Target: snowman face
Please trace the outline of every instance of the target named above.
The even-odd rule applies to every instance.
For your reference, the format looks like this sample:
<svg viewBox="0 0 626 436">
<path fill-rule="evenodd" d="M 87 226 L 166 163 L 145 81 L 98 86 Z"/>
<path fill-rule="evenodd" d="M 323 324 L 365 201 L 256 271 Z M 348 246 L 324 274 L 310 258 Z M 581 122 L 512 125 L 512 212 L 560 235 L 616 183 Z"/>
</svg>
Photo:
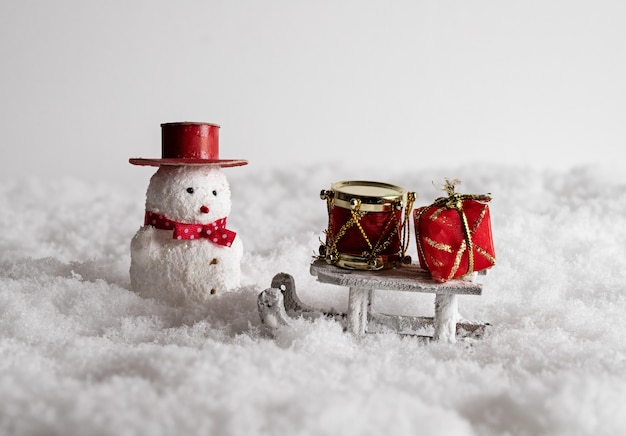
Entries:
<svg viewBox="0 0 626 436">
<path fill-rule="evenodd" d="M 172 220 L 179 222 L 207 224 L 221 218 L 227 217 L 231 209 L 230 187 L 225 176 L 219 168 L 204 166 L 161 166 L 151 178 L 146 197 L 146 210 L 161 214 Z"/>
</svg>

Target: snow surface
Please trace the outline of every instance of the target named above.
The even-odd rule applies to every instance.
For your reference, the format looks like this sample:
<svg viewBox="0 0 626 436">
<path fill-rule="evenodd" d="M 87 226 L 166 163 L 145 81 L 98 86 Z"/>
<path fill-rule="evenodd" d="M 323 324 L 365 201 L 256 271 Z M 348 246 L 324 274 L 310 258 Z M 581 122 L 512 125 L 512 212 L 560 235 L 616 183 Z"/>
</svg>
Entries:
<svg viewBox="0 0 626 436">
<path fill-rule="evenodd" d="M 317 194 L 353 172 L 336 166 L 261 170 L 251 166 L 228 171 L 234 205 L 228 222 L 245 240 L 241 288 L 215 297 L 209 305 L 191 304 L 177 309 L 129 292 L 129 243 L 142 222 L 148 173 L 143 187 L 70 179 L 46 180 L 27 178 L 4 181 L 0 186 L 0 352 L 0 435 L 246 435 L 269 434 L 302 435 L 618 435 L 626 428 L 626 339 L 624 264 L 626 249 L 626 178 L 623 171 L 587 166 L 564 171 L 486 165 L 407 171 L 383 169 L 366 174 L 367 179 L 398 184 L 418 194 L 416 206 L 427 204 L 442 194 L 432 184 L 441 185 L 446 177 L 461 179 L 460 193 L 492 193 L 491 212 L 497 263 L 486 277 L 483 296 L 460 296 L 459 308 L 463 317 L 492 323 L 484 339 L 454 344 L 422 344 L 412 338 L 382 333 L 355 339 L 332 320 L 296 321 L 272 338 L 263 331 L 256 307 L 256 296 L 268 287 L 274 274 L 284 271 L 294 275 L 300 296 L 309 305 L 345 310 L 348 290 L 316 282 L 307 270 L 327 221 L 325 205 Z M 432 294 L 377 293 L 376 308 L 387 313 L 432 315 Z"/>
</svg>

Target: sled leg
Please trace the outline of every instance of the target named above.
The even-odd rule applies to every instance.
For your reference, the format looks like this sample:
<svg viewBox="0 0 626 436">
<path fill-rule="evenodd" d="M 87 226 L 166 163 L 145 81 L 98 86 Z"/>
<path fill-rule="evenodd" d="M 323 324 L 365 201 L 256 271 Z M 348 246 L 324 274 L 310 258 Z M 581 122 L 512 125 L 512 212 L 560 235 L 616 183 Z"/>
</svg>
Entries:
<svg viewBox="0 0 626 436">
<path fill-rule="evenodd" d="M 369 303 L 370 291 L 365 289 L 350 287 L 349 290 L 348 315 L 348 331 L 359 336 L 365 334 L 367 327 L 367 318 Z"/>
<path fill-rule="evenodd" d="M 436 340 L 452 343 L 456 343 L 456 326 L 458 318 L 458 299 L 456 294 L 436 294 L 435 301 L 434 332 L 433 339 Z"/>
</svg>

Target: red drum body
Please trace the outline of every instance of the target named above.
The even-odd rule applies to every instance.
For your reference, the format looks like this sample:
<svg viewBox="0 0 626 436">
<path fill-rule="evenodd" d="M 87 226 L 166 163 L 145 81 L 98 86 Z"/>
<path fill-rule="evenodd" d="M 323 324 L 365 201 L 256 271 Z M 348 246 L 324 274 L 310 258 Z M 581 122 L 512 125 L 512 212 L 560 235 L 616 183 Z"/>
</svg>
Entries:
<svg viewBox="0 0 626 436">
<path fill-rule="evenodd" d="M 320 249 L 320 255 L 330 264 L 349 269 L 376 270 L 396 267 L 407 261 L 405 254 L 408 243 L 408 219 L 415 197 L 414 193 L 408 192 L 398 186 L 378 182 L 358 181 L 345 181 L 332 184 L 330 190 L 321 191 L 321 198 L 327 201 L 329 219 L 326 234 L 326 243 Z"/>
</svg>

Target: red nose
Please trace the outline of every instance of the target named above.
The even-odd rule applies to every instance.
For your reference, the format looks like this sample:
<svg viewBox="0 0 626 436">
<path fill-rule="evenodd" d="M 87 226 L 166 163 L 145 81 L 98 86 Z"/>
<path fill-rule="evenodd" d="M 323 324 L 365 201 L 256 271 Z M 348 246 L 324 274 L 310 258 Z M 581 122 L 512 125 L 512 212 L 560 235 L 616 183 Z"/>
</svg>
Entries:
<svg viewBox="0 0 626 436">
<path fill-rule="evenodd" d="M 203 205 L 200 209 L 201 213 L 209 213 L 209 208 L 207 206 Z"/>
</svg>

